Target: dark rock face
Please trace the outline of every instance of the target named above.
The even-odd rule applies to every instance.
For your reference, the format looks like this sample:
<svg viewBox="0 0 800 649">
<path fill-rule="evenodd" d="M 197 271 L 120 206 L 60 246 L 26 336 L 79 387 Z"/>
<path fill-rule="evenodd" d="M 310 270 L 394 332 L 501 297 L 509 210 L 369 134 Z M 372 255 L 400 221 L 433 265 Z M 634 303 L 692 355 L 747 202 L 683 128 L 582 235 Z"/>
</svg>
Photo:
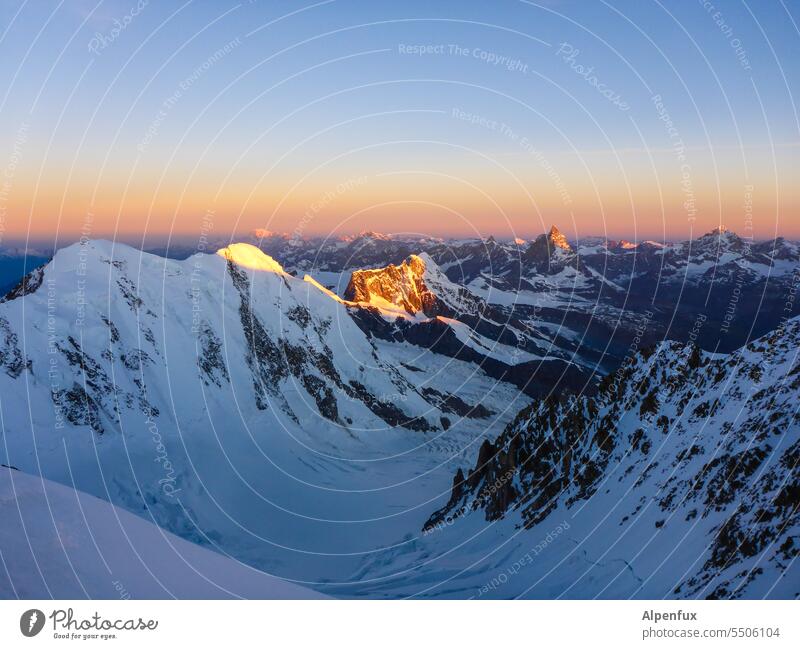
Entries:
<svg viewBox="0 0 800 649">
<path fill-rule="evenodd" d="M 61 353 L 74 376 L 72 388 L 53 388 L 50 394 L 55 408 L 72 424 L 90 426 L 98 435 L 107 431 L 103 421 L 114 426 L 119 425 L 121 403 L 130 408 L 136 408 L 146 417 L 157 417 L 160 411 L 149 402 L 143 371 L 154 362 L 148 353 L 140 349 L 127 349 L 121 344 L 118 329 L 109 319 L 103 318 L 109 327 L 111 344 L 99 360 L 87 353 L 78 340 L 71 336 L 55 343 L 54 349 Z M 115 358 L 119 359 L 121 368 L 129 372 L 135 392 L 126 390 L 108 375 Z"/>
<path fill-rule="evenodd" d="M 88 426 L 98 434 L 104 434 L 104 428 L 100 420 L 100 409 L 97 403 L 86 391 L 83 387 L 75 383 L 71 388 L 52 392 L 54 405 L 59 408 L 65 419 L 75 426 Z"/>
<path fill-rule="evenodd" d="M 278 344 L 274 342 L 251 307 L 250 284 L 245 272 L 231 261 L 227 261 L 228 272 L 240 297 L 239 315 L 248 350 L 245 360 L 253 375 L 253 385 L 257 407 L 263 410 L 267 409 L 270 397 L 282 400 L 277 383 L 289 376 L 289 368 Z"/>
<path fill-rule="evenodd" d="M 40 267 L 32 271 L 23 277 L 18 284 L 11 289 L 5 296 L 0 299 L 0 303 L 9 301 L 25 295 L 29 295 L 35 293 L 41 286 L 44 276 L 44 268 Z"/>
<path fill-rule="evenodd" d="M 30 361 L 26 359 L 19 347 L 17 334 L 12 330 L 8 321 L 4 318 L 0 318 L 0 366 L 7 375 L 13 378 L 17 378 L 25 369 L 29 369 L 31 365 Z"/>
<path fill-rule="evenodd" d="M 203 375 L 204 384 L 208 385 L 213 384 L 219 387 L 230 381 L 228 370 L 223 357 L 222 348 L 222 342 L 212 329 L 207 323 L 203 323 L 200 328 L 198 339 L 201 352 L 198 358 L 198 365 Z"/>
<path fill-rule="evenodd" d="M 410 418 L 399 408 L 391 402 L 379 399 L 370 393 L 365 386 L 356 381 L 351 380 L 345 389 L 349 396 L 363 402 L 371 411 L 390 426 L 400 426 L 420 432 L 433 430 L 432 426 L 422 417 Z"/>
<path fill-rule="evenodd" d="M 460 417 L 465 417 L 483 419 L 487 418 L 495 414 L 483 405 L 479 404 L 472 406 L 464 401 L 456 395 L 450 394 L 445 394 L 430 387 L 424 387 L 422 392 L 426 399 L 431 400 L 437 404 L 442 411 L 454 414 Z"/>
</svg>

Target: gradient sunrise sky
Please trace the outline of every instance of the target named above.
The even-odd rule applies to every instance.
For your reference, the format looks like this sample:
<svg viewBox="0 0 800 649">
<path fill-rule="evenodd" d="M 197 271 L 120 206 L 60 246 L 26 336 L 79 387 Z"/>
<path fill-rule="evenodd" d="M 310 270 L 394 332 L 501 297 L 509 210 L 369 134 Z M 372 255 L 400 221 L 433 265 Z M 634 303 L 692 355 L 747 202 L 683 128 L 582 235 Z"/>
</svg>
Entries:
<svg viewBox="0 0 800 649">
<path fill-rule="evenodd" d="M 635 240 L 688 238 L 723 224 L 743 235 L 800 237 L 800 125 L 797 104 L 800 8 L 796 2 L 715 1 L 379 2 L 334 0 L 313 2 L 125 0 L 3 1 L 0 11 L 0 235 L 4 241 L 27 238 L 68 241 L 83 232 L 93 237 L 196 237 L 211 223 L 216 236 L 235 239 L 257 227 L 306 235 L 347 234 L 363 230 L 461 236 L 531 237 L 556 224 L 570 239 L 596 235 Z"/>
</svg>

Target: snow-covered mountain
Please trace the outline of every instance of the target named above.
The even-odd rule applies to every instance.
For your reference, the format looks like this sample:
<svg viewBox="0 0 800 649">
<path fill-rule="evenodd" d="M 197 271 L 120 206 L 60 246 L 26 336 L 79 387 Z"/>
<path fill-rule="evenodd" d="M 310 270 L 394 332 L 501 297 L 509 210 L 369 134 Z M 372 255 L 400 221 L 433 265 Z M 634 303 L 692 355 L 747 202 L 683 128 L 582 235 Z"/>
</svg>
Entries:
<svg viewBox="0 0 800 649">
<path fill-rule="evenodd" d="M 800 317 L 781 324 L 778 330 L 729 355 L 708 355 L 694 346 L 666 342 L 634 358 L 605 379 L 597 396 L 544 398 L 523 410 L 496 441 L 484 441 L 473 468 L 457 471 L 449 501 L 425 523 L 428 532 L 472 518 L 498 523 L 503 538 L 538 540 L 565 523 L 566 529 L 541 562 L 530 562 L 511 580 L 504 571 L 518 559 L 518 550 L 504 549 L 502 558 L 485 557 L 504 578 L 493 586 L 491 596 L 661 598 L 799 597 L 800 567 L 795 561 L 800 550 L 800 415 L 797 407 L 800 390 Z"/>
<path fill-rule="evenodd" d="M 367 335 L 356 319 L 361 307 L 335 296 L 308 277 L 302 279 L 286 274 L 277 262 L 248 244 L 234 244 L 213 255 L 198 255 L 178 262 L 107 242 L 95 241 L 61 250 L 49 264 L 33 273 L 0 306 L 0 405 L 3 433 L 0 462 L 77 488 L 146 517 L 179 536 L 218 549 L 281 577 L 312 582 L 342 578 L 362 553 L 378 553 L 418 527 L 432 499 L 448 489 L 445 467 L 489 436 L 497 433 L 529 399 L 511 384 L 490 376 L 474 363 L 438 354 L 426 347 Z"/>
<path fill-rule="evenodd" d="M 337 597 L 616 597 L 795 596 L 797 538 L 797 353 L 800 327 L 791 291 L 798 266 L 795 244 L 772 242 L 773 249 L 741 244 L 729 233 L 715 232 L 688 245 L 571 243 L 555 229 L 529 243 L 414 241 L 368 234 L 336 244 L 326 279 L 293 264 L 309 251 L 298 245 L 290 265 L 250 244 L 225 245 L 216 253 L 171 260 L 102 240 L 71 246 L 23 279 L 0 303 L 0 461 L 108 501 L 172 533 L 276 576 Z M 739 296 L 728 335 L 739 338 L 758 291 L 773 333 L 732 354 L 708 353 L 684 343 L 718 327 L 720 314 L 705 315 L 730 288 Z M 655 298 L 646 292 L 655 273 L 680 267 L 690 280 L 655 282 Z M 341 261 L 364 245 L 373 261 L 359 268 Z M 674 331 L 678 340 L 637 355 L 637 348 Z M 692 314 L 701 331 L 673 325 Z M 637 256 L 654 263 L 639 277 Z M 594 366 L 607 375 L 598 388 Z"/>
</svg>

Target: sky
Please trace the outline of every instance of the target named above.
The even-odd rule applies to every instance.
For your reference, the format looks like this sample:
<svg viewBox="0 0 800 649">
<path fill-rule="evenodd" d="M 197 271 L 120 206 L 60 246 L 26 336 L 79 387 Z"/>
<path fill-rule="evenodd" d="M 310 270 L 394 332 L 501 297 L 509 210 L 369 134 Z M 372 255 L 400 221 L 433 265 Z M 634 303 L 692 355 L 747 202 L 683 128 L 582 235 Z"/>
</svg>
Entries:
<svg viewBox="0 0 800 649">
<path fill-rule="evenodd" d="M 234 240 L 257 228 L 303 236 L 349 234 L 365 230 L 445 236 L 532 237 L 556 224 L 569 238 L 686 239 L 721 225 L 752 238 L 800 237 L 800 123 L 796 101 L 800 62 L 800 3 L 795 1 L 647 0 L 450 2 L 199 0 L 2 0 L 0 10 L 0 243 L 23 239 L 69 241 L 81 236 L 130 239 L 197 238 L 209 233 Z"/>
</svg>

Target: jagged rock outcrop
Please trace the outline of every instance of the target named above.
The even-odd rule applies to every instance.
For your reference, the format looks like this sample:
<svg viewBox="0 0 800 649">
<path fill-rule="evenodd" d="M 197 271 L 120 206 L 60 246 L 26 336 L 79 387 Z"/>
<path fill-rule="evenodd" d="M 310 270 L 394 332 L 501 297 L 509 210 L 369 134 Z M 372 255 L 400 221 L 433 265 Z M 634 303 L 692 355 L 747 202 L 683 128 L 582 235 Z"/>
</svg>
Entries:
<svg viewBox="0 0 800 649">
<path fill-rule="evenodd" d="M 42 285 L 44 274 L 42 266 L 33 270 L 22 278 L 17 285 L 12 288 L 0 299 L 0 303 L 12 300 L 25 295 L 35 293 Z"/>
<path fill-rule="evenodd" d="M 546 529 L 548 519 L 557 508 L 562 514 L 590 510 L 594 502 L 612 511 L 621 533 L 640 518 L 652 519 L 654 530 L 669 528 L 669 534 L 699 548 L 700 568 L 676 583 L 671 596 L 737 597 L 766 571 L 773 579 L 789 566 L 800 550 L 800 415 L 795 407 L 800 394 L 800 317 L 784 322 L 776 331 L 727 356 L 709 356 L 694 346 L 666 342 L 636 356 L 603 380 L 597 396 L 552 396 L 535 402 L 523 410 L 495 442 L 483 442 L 473 469 L 457 472 L 449 502 L 426 521 L 425 531 L 472 513 L 491 521 L 511 517 L 528 530 Z M 624 501 L 626 509 L 614 512 L 612 504 Z"/>
<path fill-rule="evenodd" d="M 354 302 L 371 304 L 379 307 L 386 304 L 398 307 L 410 314 L 422 313 L 426 315 L 433 315 L 436 298 L 427 287 L 424 280 L 426 268 L 425 261 L 417 255 L 411 255 L 399 265 L 391 264 L 383 268 L 354 271 L 344 295 L 345 299 Z"/>
</svg>

